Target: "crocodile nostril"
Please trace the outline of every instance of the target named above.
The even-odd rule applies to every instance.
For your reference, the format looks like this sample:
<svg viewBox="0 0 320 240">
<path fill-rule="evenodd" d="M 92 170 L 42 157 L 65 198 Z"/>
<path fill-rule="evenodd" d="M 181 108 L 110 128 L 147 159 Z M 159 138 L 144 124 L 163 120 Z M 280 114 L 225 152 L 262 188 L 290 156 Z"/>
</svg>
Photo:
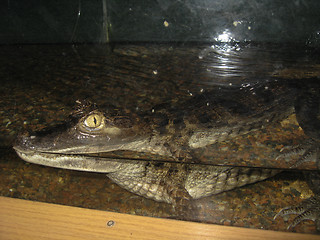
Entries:
<svg viewBox="0 0 320 240">
<path fill-rule="evenodd" d="M 31 140 L 35 138 L 37 136 L 32 135 L 31 136 L 29 132 L 24 132 L 20 134 L 19 134 L 16 140 L 14 145 L 17 146 L 26 146 L 30 141 Z"/>
</svg>

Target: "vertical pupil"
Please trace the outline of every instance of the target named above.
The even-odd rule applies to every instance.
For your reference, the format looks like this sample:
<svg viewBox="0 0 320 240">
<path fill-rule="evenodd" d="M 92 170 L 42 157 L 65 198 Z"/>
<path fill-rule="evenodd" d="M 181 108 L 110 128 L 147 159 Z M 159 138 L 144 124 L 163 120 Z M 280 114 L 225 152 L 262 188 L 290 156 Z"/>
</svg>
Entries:
<svg viewBox="0 0 320 240">
<path fill-rule="evenodd" d="M 93 120 L 95 125 L 97 124 L 97 121 L 95 117 L 94 118 Z"/>
</svg>

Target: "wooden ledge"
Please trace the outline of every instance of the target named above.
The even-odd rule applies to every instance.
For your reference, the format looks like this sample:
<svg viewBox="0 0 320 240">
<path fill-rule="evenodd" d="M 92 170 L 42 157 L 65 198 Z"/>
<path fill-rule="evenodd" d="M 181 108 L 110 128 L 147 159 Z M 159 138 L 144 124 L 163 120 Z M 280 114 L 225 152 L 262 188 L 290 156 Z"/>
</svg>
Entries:
<svg viewBox="0 0 320 240">
<path fill-rule="evenodd" d="M 288 239 L 292 240 L 297 239 L 319 239 L 319 236 L 306 234 L 301 234 L 242 228 L 222 226 L 181 221 L 138 216 L 95 210 L 52 204 L 9 198 L 0 196 L 0 239 L 74 239 L 78 240 L 83 239 L 167 239 L 182 239 L 186 240 L 191 239 L 259 239 Z"/>
</svg>

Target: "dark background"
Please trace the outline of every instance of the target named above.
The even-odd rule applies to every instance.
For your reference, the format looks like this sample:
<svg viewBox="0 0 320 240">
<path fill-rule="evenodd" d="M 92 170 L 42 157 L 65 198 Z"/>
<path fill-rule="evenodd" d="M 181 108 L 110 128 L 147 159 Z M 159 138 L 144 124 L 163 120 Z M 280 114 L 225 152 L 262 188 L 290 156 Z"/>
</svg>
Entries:
<svg viewBox="0 0 320 240">
<path fill-rule="evenodd" d="M 7 0 L 0 3 L 0 44 L 35 43 L 99 43 L 128 41 L 133 42 L 183 42 L 246 41 L 269 42 L 289 42 L 300 43 L 314 46 L 318 46 L 320 41 L 320 0 L 293 0 L 289 1 L 275 0 L 189 0 L 182 1 L 160 0 L 147 1 L 143 0 L 72 0 L 68 1 L 60 0 L 55 1 L 33 0 L 24 1 L 20 0 Z"/>
</svg>

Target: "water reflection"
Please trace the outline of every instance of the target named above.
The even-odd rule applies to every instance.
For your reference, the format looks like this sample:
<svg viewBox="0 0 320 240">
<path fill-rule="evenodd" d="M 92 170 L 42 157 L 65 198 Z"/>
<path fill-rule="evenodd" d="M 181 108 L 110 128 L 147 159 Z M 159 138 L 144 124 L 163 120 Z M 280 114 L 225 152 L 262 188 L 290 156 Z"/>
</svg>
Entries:
<svg viewBox="0 0 320 240">
<path fill-rule="evenodd" d="M 275 45 L 271 45 L 267 47 L 254 45 L 252 43 L 242 44 L 232 42 L 230 43 L 219 43 L 201 49 L 198 57 L 203 67 L 207 67 L 204 72 L 208 77 L 201 80 L 210 79 L 210 81 L 205 81 L 201 83 L 207 85 L 218 84 L 227 85 L 231 82 L 235 85 L 239 85 L 244 82 L 249 82 L 267 79 L 273 76 L 279 76 L 285 71 L 289 69 L 296 72 L 304 72 L 308 69 L 312 68 L 317 61 L 312 54 L 308 55 L 305 49 L 293 48 L 285 45 L 280 47 Z M 313 70 L 313 76 L 317 76 L 318 70 Z M 287 76 L 282 77 L 289 78 L 295 78 L 296 76 Z M 302 73 L 299 77 L 303 77 Z"/>
</svg>

